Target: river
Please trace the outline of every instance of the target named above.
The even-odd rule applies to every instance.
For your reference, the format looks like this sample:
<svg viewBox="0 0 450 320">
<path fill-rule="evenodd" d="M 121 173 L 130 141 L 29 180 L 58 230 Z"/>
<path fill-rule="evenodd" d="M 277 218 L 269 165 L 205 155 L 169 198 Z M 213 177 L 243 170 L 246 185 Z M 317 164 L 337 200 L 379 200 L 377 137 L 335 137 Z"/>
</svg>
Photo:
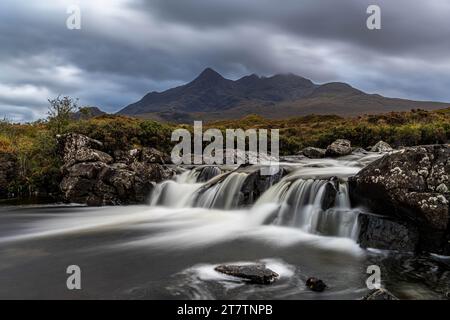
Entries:
<svg viewBox="0 0 450 320">
<path fill-rule="evenodd" d="M 296 159 L 279 164 L 290 172 L 263 193 L 254 204 L 245 206 L 239 204 L 241 188 L 249 174 L 248 170 L 223 173 L 216 169 L 211 169 L 209 181 L 198 182 L 199 171 L 187 169 L 172 180 L 164 182 L 156 186 L 147 205 L 92 208 L 78 205 L 25 205 L 0 207 L 0 298 L 5 299 L 359 299 L 369 292 L 366 284 L 367 266 L 380 265 L 382 285 L 402 299 L 442 299 L 450 278 L 450 258 L 432 255 L 416 257 L 410 254 L 360 248 L 356 241 L 358 229 L 357 216 L 365 208 L 354 208 L 350 202 L 346 179 L 382 155 L 375 153 L 350 155 L 339 159 Z M 213 268 L 222 263 L 242 263 L 262 262 L 281 276 L 277 282 L 267 286 L 247 284 L 237 279 L 217 273 Z M 66 285 L 68 265 L 78 265 L 81 269 L 81 290 L 68 290 Z M 316 294 L 305 287 L 305 281 L 310 275 L 326 281 L 329 288 L 324 292 Z M 324 209 L 327 185 L 332 177 L 336 177 L 338 190 L 331 208 Z"/>
</svg>

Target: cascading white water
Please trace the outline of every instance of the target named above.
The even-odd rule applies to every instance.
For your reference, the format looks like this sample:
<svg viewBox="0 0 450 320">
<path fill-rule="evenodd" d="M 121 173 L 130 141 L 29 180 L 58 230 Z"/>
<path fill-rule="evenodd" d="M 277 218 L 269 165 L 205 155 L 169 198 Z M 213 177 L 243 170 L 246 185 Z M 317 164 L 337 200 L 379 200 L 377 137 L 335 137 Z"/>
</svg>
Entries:
<svg viewBox="0 0 450 320">
<path fill-rule="evenodd" d="M 284 179 L 264 193 L 260 199 L 255 204 L 255 206 L 267 203 L 279 203 L 281 206 L 278 214 L 273 223 L 278 225 L 299 226 L 304 226 L 312 212 L 317 206 L 321 204 L 324 186 L 326 182 L 322 180 L 304 179 L 293 180 L 289 179 Z M 303 214 L 296 214 L 300 212 Z"/>
<path fill-rule="evenodd" d="M 238 204 L 240 191 L 244 182 L 248 175 L 245 173 L 231 172 L 223 182 L 218 183 L 212 187 L 203 192 L 199 194 L 195 202 L 195 206 L 206 208 L 210 208 L 231 209 L 236 208 Z"/>
<path fill-rule="evenodd" d="M 357 212 L 351 209 L 347 182 L 343 179 L 333 182 L 322 175 L 317 178 L 305 177 L 294 170 L 294 174 L 288 175 L 264 192 L 253 206 L 253 211 L 267 204 L 275 205 L 275 212 L 264 222 L 276 225 L 297 228 L 309 233 L 330 236 L 336 236 L 353 238 L 357 228 Z M 233 172 L 215 182 L 198 182 L 200 174 L 198 170 L 194 169 L 184 172 L 172 181 L 166 181 L 156 186 L 151 198 L 151 205 L 178 208 L 194 207 L 229 210 L 238 208 L 242 188 L 249 173 Z M 210 169 L 213 177 L 220 171 Z M 307 168 L 301 172 L 311 172 L 313 168 Z"/>
<path fill-rule="evenodd" d="M 200 171 L 196 170 L 187 170 L 182 173 L 178 175 L 175 177 L 175 181 L 179 183 L 184 183 L 188 184 L 196 183 L 198 178 L 200 174 Z"/>
<path fill-rule="evenodd" d="M 232 209 L 237 207 L 239 199 L 239 195 L 242 185 L 248 174 L 234 172 L 230 173 L 224 180 L 217 183 L 208 188 L 203 188 L 206 184 L 196 182 L 199 175 L 197 170 L 192 170 L 183 173 L 174 180 L 166 181 L 156 186 L 152 194 L 150 203 L 153 207 L 157 205 L 175 208 L 190 207 L 215 208 L 220 209 Z"/>
<path fill-rule="evenodd" d="M 306 179 L 298 178 L 294 181 L 291 177 L 287 177 L 264 193 L 261 197 L 255 204 L 255 206 L 261 205 L 267 203 L 276 203 L 280 204 L 279 210 L 272 223 L 286 226 L 297 227 L 307 232 L 333 236 L 352 237 L 355 226 L 357 222 L 357 215 L 351 210 L 347 183 L 343 181 L 338 182 L 339 191 L 337 193 L 334 200 L 334 205 L 330 208 L 326 208 L 326 202 L 330 201 L 329 196 L 327 194 L 329 188 L 334 188 L 331 182 L 327 180 L 317 179 Z"/>
<path fill-rule="evenodd" d="M 172 208 L 176 208 L 191 207 L 193 203 L 197 190 L 202 186 L 202 184 L 196 183 L 182 183 L 175 181 L 169 180 L 157 185 L 153 191 L 151 197 L 150 206 L 163 206 Z"/>
<path fill-rule="evenodd" d="M 336 196 L 334 207 L 328 209 L 322 212 L 317 221 L 315 227 L 316 232 L 327 235 L 335 235 L 344 237 L 355 238 L 358 227 L 357 220 L 359 211 L 351 208 L 351 206 L 348 188 L 348 183 L 345 181 L 339 181 L 339 191 Z"/>
<path fill-rule="evenodd" d="M 351 205 L 350 200 L 348 189 L 348 183 L 346 182 L 343 182 L 339 183 L 339 191 L 336 198 L 336 204 L 335 206 L 342 209 L 346 209 L 350 208 Z"/>
</svg>

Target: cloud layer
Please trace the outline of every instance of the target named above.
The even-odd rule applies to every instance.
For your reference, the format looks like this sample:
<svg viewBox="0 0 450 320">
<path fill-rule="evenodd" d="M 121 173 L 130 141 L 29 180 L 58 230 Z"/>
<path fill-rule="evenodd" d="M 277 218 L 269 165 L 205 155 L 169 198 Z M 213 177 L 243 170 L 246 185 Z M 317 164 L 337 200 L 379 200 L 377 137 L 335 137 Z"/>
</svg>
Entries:
<svg viewBox="0 0 450 320">
<path fill-rule="evenodd" d="M 113 112 L 138 99 L 150 91 L 159 91 L 191 80 L 208 65 L 231 79 L 250 73 L 264 75 L 291 72 L 311 79 L 316 82 L 343 81 L 363 90 L 393 96 L 415 99 L 450 101 L 450 3 L 445 0 L 376 0 L 382 11 L 382 30 L 371 31 L 366 28 L 366 8 L 375 2 L 370 0 L 246 0 L 211 1 L 207 0 L 137 0 L 21 1 L 3 0 L 0 5 L 0 115 L 16 121 L 29 121 L 45 116 L 48 98 L 61 94 L 80 98 L 80 104 L 97 106 L 106 111 Z M 66 29 L 67 7 L 76 2 L 81 8 L 81 30 Z"/>
</svg>

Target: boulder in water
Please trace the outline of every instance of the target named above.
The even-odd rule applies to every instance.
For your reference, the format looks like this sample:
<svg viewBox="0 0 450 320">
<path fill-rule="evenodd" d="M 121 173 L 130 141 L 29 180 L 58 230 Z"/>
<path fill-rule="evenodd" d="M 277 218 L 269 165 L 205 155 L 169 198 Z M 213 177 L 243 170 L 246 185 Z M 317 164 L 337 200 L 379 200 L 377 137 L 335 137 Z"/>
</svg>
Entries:
<svg viewBox="0 0 450 320">
<path fill-rule="evenodd" d="M 326 150 L 324 149 L 312 147 L 305 147 L 301 152 L 303 155 L 311 159 L 317 159 L 324 158 L 325 156 Z"/>
<path fill-rule="evenodd" d="M 306 280 L 306 286 L 311 290 L 317 292 L 323 292 L 327 287 L 327 286 L 323 281 L 319 279 L 314 277 L 311 277 Z"/>
<path fill-rule="evenodd" d="M 391 293 L 388 290 L 380 288 L 381 289 L 377 289 L 373 290 L 361 299 L 364 300 L 400 300 Z"/>
<path fill-rule="evenodd" d="M 322 205 L 322 210 L 327 210 L 331 208 L 335 205 L 336 197 L 339 191 L 339 181 L 337 177 L 331 177 L 328 182 L 325 186 L 325 188 L 321 205 Z"/>
<path fill-rule="evenodd" d="M 249 283 L 256 284 L 270 284 L 274 282 L 279 276 L 277 273 L 268 268 L 263 264 L 250 264 L 248 265 L 220 265 L 215 268 L 216 271 L 221 273 L 239 278 L 241 278 Z"/>
<path fill-rule="evenodd" d="M 272 175 L 267 175 L 261 174 L 261 170 L 258 169 L 250 173 L 244 181 L 240 191 L 241 196 L 240 198 L 239 205 L 250 205 L 254 204 L 257 199 L 267 190 L 273 185 L 277 183 L 287 174 L 287 170 L 284 168 L 279 168 L 278 172 Z"/>
<path fill-rule="evenodd" d="M 328 157 L 338 157 L 348 155 L 352 153 L 351 141 L 343 139 L 339 139 L 335 141 L 332 144 L 327 147 L 325 155 Z"/>
<path fill-rule="evenodd" d="M 393 150 L 393 148 L 387 143 L 383 141 L 379 141 L 379 142 L 374 145 L 374 146 L 370 148 L 370 151 L 375 152 L 389 152 Z"/>
<path fill-rule="evenodd" d="M 448 191 L 450 187 L 450 145 L 430 145 L 406 148 L 402 150 L 388 154 L 373 162 L 363 169 L 356 176 L 349 178 L 350 194 L 354 204 L 363 204 L 378 214 L 393 216 L 416 226 L 419 230 L 421 250 L 432 251 L 437 253 L 450 252 L 450 244 L 447 239 L 449 231 L 449 211 L 450 195 Z"/>
</svg>

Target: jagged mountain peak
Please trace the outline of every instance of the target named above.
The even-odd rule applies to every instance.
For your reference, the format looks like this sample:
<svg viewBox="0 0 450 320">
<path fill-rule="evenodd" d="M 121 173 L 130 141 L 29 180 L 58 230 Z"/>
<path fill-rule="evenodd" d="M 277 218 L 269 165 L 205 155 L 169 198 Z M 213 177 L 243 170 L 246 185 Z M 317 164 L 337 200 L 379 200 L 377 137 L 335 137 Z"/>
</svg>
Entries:
<svg viewBox="0 0 450 320">
<path fill-rule="evenodd" d="M 225 78 L 219 73 L 213 69 L 208 67 L 209 68 L 205 68 L 197 77 L 193 82 L 204 81 L 210 81 L 221 80 L 225 80 Z"/>
<path fill-rule="evenodd" d="M 448 104 L 393 99 L 367 94 L 343 82 L 332 82 L 319 85 L 306 78 L 290 73 L 277 74 L 268 77 L 251 74 L 234 81 L 225 78 L 212 68 L 208 67 L 201 72 L 194 80 L 184 85 L 158 93 L 149 93 L 136 103 L 131 104 L 119 111 L 119 114 L 161 118 L 171 121 L 191 121 L 193 115 L 214 119 L 220 119 L 239 118 L 250 113 L 262 115 L 271 118 L 277 118 L 302 115 L 314 113 L 318 114 L 355 115 L 370 112 L 374 113 L 379 112 L 408 110 L 419 107 L 424 109 L 439 108 L 447 108 Z"/>
</svg>

